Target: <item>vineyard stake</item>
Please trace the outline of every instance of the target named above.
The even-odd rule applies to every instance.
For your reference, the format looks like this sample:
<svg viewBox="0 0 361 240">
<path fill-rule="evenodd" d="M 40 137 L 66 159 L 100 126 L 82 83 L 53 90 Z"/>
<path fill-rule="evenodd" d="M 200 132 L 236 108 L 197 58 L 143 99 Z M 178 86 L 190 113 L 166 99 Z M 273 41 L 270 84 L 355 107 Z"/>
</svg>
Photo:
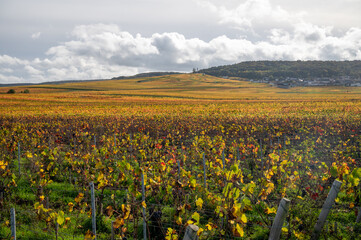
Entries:
<svg viewBox="0 0 361 240">
<path fill-rule="evenodd" d="M 114 226 L 114 221 L 112 221 L 111 224 L 111 240 L 115 240 Z"/>
<path fill-rule="evenodd" d="M 144 240 L 148 239 L 147 238 L 146 233 L 146 214 L 145 209 L 142 203 L 143 222 L 143 236 Z M 145 189 L 144 178 L 144 174 L 142 170 L 141 181 L 142 179 L 142 202 L 146 203 L 145 202 Z"/>
<path fill-rule="evenodd" d="M 116 134 L 114 132 L 114 148 L 116 148 L 117 141 L 116 138 Z"/>
<path fill-rule="evenodd" d="M 58 231 L 59 225 L 56 221 L 55 228 L 55 230 L 56 240 L 58 240 Z"/>
<path fill-rule="evenodd" d="M 241 160 L 240 159 L 240 157 L 239 146 L 237 146 L 237 161 Z"/>
<path fill-rule="evenodd" d="M 284 199 L 281 199 L 279 206 L 277 210 L 276 216 L 272 225 L 271 231 L 269 236 L 269 240 L 276 240 L 280 239 L 283 223 L 287 215 L 289 208 L 290 202 L 291 201 L 286 198 L 282 198 Z"/>
<path fill-rule="evenodd" d="M 222 168 L 224 171 L 225 167 L 225 161 L 224 148 L 222 151 L 222 160 L 223 168 Z"/>
<path fill-rule="evenodd" d="M 186 230 L 183 240 L 197 240 L 198 238 L 197 233 L 199 229 L 199 227 L 195 225 L 188 225 L 186 229 Z"/>
<path fill-rule="evenodd" d="M 358 208 L 358 213 L 356 221 L 356 223 L 360 223 L 361 221 L 361 207 Z"/>
<path fill-rule="evenodd" d="M 264 163 L 263 160 L 263 151 L 262 138 L 260 141 L 260 150 L 261 164 L 261 175 L 263 172 Z"/>
<path fill-rule="evenodd" d="M 95 200 L 94 183 L 92 182 L 90 183 L 91 193 L 91 197 L 92 213 L 92 227 L 93 233 L 95 237 L 96 240 L 96 211 Z"/>
<path fill-rule="evenodd" d="M 16 223 L 15 208 L 11 208 L 10 214 L 11 220 L 11 236 L 12 238 L 10 239 L 15 240 L 16 240 Z"/>
<path fill-rule="evenodd" d="M 203 161 L 204 175 L 204 188 L 207 189 L 206 178 L 206 166 L 205 157 L 205 153 L 203 153 Z"/>
<path fill-rule="evenodd" d="M 311 237 L 312 240 L 319 239 L 321 232 L 326 220 L 330 210 L 332 207 L 340 189 L 342 182 L 335 180 L 333 183 L 326 200 L 323 205 L 321 212 L 315 225 L 313 233 Z"/>
<path fill-rule="evenodd" d="M 20 142 L 18 142 L 18 164 L 19 178 L 21 175 L 21 162 L 20 164 L 21 155 L 20 157 L 21 153 Z"/>
<path fill-rule="evenodd" d="M 178 170 L 178 179 L 180 179 L 180 160 L 177 160 Z"/>
</svg>

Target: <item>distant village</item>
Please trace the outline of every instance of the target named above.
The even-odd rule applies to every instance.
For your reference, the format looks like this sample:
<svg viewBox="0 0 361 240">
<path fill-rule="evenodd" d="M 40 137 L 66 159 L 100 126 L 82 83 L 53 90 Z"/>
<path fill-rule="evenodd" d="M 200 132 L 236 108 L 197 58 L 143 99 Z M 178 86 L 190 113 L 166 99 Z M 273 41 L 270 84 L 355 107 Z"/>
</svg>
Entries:
<svg viewBox="0 0 361 240">
<path fill-rule="evenodd" d="M 271 79 L 266 77 L 260 80 L 250 79 L 249 81 L 257 83 L 267 83 L 273 86 L 281 88 L 289 88 L 303 86 L 338 86 L 357 87 L 361 87 L 361 79 L 355 79 L 349 76 L 340 76 L 342 77 L 325 78 L 327 77 L 319 78 L 312 78 L 304 79 L 287 77 L 278 79 L 279 78 Z"/>
</svg>

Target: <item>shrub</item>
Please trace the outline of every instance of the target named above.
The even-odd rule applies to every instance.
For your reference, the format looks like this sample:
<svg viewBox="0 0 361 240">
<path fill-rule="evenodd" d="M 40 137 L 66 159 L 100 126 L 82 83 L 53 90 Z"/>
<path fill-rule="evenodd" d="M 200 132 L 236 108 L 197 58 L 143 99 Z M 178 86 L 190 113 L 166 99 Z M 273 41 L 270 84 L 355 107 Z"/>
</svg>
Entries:
<svg viewBox="0 0 361 240">
<path fill-rule="evenodd" d="M 17 92 L 13 89 L 11 89 L 6 93 L 11 94 L 13 94 Z"/>
<path fill-rule="evenodd" d="M 25 93 L 30 93 L 29 89 L 26 89 L 22 92 Z"/>
</svg>

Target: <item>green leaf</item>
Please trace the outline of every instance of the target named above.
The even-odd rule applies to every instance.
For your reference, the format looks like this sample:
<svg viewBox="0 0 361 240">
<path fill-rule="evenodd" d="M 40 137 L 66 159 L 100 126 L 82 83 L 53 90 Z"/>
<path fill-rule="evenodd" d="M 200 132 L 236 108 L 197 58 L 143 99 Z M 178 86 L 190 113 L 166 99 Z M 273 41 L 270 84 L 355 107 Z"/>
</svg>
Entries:
<svg viewBox="0 0 361 240">
<path fill-rule="evenodd" d="M 337 177 L 338 175 L 338 170 L 336 166 L 332 166 L 330 169 L 330 173 L 333 177 Z"/>
</svg>

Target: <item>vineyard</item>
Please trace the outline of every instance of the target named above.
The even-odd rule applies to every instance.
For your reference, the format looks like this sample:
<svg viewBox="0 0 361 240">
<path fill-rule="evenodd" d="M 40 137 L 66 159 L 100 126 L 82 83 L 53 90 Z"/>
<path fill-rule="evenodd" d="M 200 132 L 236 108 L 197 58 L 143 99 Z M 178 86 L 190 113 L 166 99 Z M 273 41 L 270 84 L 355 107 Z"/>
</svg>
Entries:
<svg viewBox="0 0 361 240">
<path fill-rule="evenodd" d="M 289 209 L 282 226 L 281 239 L 310 239 L 321 210 L 335 180 L 342 184 L 319 237 L 323 239 L 357 239 L 361 233 L 361 214 L 361 99 L 358 94 L 332 93 L 301 95 L 279 93 L 272 98 L 267 95 L 248 95 L 246 99 L 239 100 L 219 99 L 194 99 L 185 97 L 133 96 L 118 95 L 113 92 L 66 89 L 30 88 L 30 94 L 0 94 L 0 239 L 11 239 L 13 234 L 11 208 L 16 212 L 16 239 L 112 239 L 154 239 L 183 239 L 187 225 L 198 225 L 198 239 L 268 239 L 281 199 L 289 199 Z"/>
</svg>

